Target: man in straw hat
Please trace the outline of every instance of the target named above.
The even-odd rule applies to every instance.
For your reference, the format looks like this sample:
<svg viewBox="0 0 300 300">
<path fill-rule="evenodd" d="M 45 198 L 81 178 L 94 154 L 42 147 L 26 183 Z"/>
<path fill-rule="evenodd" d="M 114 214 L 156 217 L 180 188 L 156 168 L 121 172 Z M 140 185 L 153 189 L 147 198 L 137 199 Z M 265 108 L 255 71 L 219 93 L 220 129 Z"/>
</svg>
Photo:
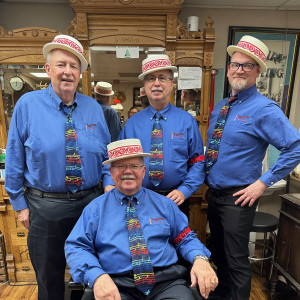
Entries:
<svg viewBox="0 0 300 300">
<path fill-rule="evenodd" d="M 118 114 L 114 109 L 110 107 L 111 103 L 111 98 L 114 94 L 114 91 L 112 90 L 112 86 L 110 83 L 106 82 L 97 82 L 97 83 L 94 89 L 95 97 L 97 101 L 101 106 L 102 107 L 105 119 L 111 136 L 111 141 L 116 141 L 122 129 L 120 118 Z"/>
<path fill-rule="evenodd" d="M 184 259 L 193 264 L 191 271 L 191 286 L 195 287 L 198 282 L 202 296 L 206 298 L 210 292 L 218 285 L 218 279 L 206 258 L 211 254 L 202 243 L 197 239 L 196 235 L 188 226 L 188 219 L 178 208 L 173 201 L 146 188 L 142 187 L 142 181 L 146 173 L 144 158 L 149 157 L 150 153 L 144 153 L 140 141 L 136 139 L 127 139 L 114 142 L 107 146 L 109 159 L 102 164 L 110 166 L 110 171 L 116 187 L 109 192 L 99 197 L 87 206 L 66 241 L 65 248 L 66 256 L 72 277 L 75 282 L 82 282 L 93 288 L 95 299 L 177 299 L 194 300 L 193 294 L 185 280 L 188 275 L 187 269 L 178 263 L 178 252 Z"/>
<path fill-rule="evenodd" d="M 300 161 L 300 135 L 286 117 L 279 106 L 272 100 L 268 99 L 256 91 L 256 80 L 261 72 L 266 72 L 267 68 L 265 63 L 268 53 L 268 49 L 264 43 L 251 36 L 243 36 L 236 46 L 228 46 L 227 51 L 231 58 L 228 68 L 227 75 L 231 88 L 228 98 L 223 99 L 214 109 L 212 113 L 207 138 L 206 169 L 207 176 L 206 181 L 209 188 L 208 195 L 208 216 L 210 228 L 212 235 L 212 258 L 217 267 L 220 283 L 211 299 L 227 299 L 242 300 L 249 299 L 251 286 L 251 274 L 248 249 L 249 235 L 259 198 L 267 188 L 289 174 Z M 262 174 L 262 163 L 269 143 L 281 151 L 279 158 L 266 173 Z"/>
<path fill-rule="evenodd" d="M 7 146 L 5 187 L 10 197 L 10 201 L 17 214 L 19 221 L 29 230 L 28 237 L 28 247 L 31 260 L 36 274 L 38 285 L 38 299 L 43 300 L 51 299 L 60 300 L 64 299 L 64 276 L 66 264 L 64 254 L 64 242 L 85 206 L 93 199 L 100 195 L 99 182 L 103 179 L 104 186 L 109 190 L 109 185 L 113 183 L 107 167 L 102 168 L 101 164 L 107 158 L 106 145 L 110 142 L 110 138 L 101 107 L 91 98 L 76 92 L 80 78 L 80 74 L 86 70 L 88 64 L 83 54 L 83 47 L 75 38 L 65 35 L 57 35 L 51 43 L 44 45 L 43 52 L 46 59 L 45 69 L 52 82 L 47 89 L 31 92 L 22 96 L 15 107 L 10 126 Z"/>
<path fill-rule="evenodd" d="M 170 104 L 170 99 L 174 84 L 173 75 L 177 68 L 171 65 L 168 55 L 151 55 L 143 61 L 142 72 L 138 78 L 144 81 L 144 85 L 146 94 L 150 103 L 149 107 L 143 110 L 128 120 L 123 129 L 119 138 L 139 138 L 144 148 L 147 152 L 151 152 L 150 160 L 146 159 L 147 172 L 143 182 L 143 186 L 162 194 L 173 200 L 188 217 L 189 211 L 189 206 L 188 197 L 198 190 L 205 178 L 204 164 L 203 145 L 202 140 L 196 120 L 188 113 Z M 153 142 L 155 133 L 160 141 Z M 156 123 L 162 127 L 158 130 L 154 128 Z"/>
</svg>

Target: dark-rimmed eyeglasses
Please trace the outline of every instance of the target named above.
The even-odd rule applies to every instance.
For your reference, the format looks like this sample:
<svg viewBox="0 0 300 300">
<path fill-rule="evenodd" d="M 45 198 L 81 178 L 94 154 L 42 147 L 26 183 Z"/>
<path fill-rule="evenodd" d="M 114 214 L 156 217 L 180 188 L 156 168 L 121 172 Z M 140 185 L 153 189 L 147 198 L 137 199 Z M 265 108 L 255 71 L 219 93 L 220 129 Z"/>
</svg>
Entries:
<svg viewBox="0 0 300 300">
<path fill-rule="evenodd" d="M 145 166 L 146 165 L 131 164 L 127 165 L 129 164 L 121 164 L 119 165 L 111 166 L 111 167 L 116 169 L 120 172 L 124 172 L 128 168 L 132 171 L 137 171 L 141 168 Z"/>
<path fill-rule="evenodd" d="M 147 82 L 150 83 L 154 83 L 156 80 L 157 78 L 159 82 L 162 83 L 166 83 L 168 79 L 169 80 L 173 80 L 172 79 L 165 76 L 161 75 L 157 77 L 153 75 L 149 75 L 151 76 L 147 76 L 143 79 Z"/>
<path fill-rule="evenodd" d="M 232 71 L 236 71 L 241 67 L 244 72 L 248 72 L 252 71 L 255 65 L 259 65 L 258 64 L 250 63 L 246 63 L 242 64 L 235 62 L 230 62 L 228 65 L 229 70 Z"/>
</svg>

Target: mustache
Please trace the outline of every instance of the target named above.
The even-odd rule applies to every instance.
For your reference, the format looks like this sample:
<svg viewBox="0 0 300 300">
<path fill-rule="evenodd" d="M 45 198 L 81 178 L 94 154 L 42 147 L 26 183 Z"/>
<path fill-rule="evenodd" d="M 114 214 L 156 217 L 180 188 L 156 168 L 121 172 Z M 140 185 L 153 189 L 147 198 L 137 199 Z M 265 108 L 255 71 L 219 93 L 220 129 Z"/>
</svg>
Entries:
<svg viewBox="0 0 300 300">
<path fill-rule="evenodd" d="M 154 88 L 150 91 L 152 92 L 156 92 L 156 91 L 160 92 L 164 91 L 160 88 Z"/>
<path fill-rule="evenodd" d="M 135 177 L 131 175 L 123 175 L 121 178 L 121 180 L 135 180 Z"/>
</svg>

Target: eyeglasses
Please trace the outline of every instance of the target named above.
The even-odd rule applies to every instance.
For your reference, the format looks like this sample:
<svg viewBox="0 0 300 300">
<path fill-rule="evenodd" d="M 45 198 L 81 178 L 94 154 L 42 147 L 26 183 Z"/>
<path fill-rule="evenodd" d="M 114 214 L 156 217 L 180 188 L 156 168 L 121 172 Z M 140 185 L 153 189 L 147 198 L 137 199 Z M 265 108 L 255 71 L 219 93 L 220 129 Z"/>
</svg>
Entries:
<svg viewBox="0 0 300 300">
<path fill-rule="evenodd" d="M 145 165 L 129 164 L 130 165 L 125 164 L 121 164 L 121 165 L 112 166 L 112 168 L 114 168 L 121 172 L 124 172 L 128 168 L 132 171 L 137 171 L 141 168 L 145 166 Z"/>
<path fill-rule="evenodd" d="M 241 67 L 244 72 L 248 72 L 252 71 L 255 65 L 259 65 L 258 64 L 250 63 L 246 63 L 242 64 L 235 62 L 231 62 L 228 64 L 229 70 L 234 71 L 236 71 Z"/>
<path fill-rule="evenodd" d="M 156 80 L 157 78 L 159 82 L 162 83 L 166 83 L 167 80 L 172 80 L 172 79 L 161 75 L 157 77 L 153 75 L 149 76 L 146 76 L 144 80 L 149 83 L 154 83 Z"/>
</svg>

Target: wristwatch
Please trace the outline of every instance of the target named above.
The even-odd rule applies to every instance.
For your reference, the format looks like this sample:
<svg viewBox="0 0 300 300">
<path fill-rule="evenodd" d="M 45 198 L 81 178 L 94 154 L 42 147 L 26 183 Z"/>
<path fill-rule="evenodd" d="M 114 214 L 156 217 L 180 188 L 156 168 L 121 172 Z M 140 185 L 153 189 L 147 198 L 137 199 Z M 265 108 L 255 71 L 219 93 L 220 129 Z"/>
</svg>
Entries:
<svg viewBox="0 0 300 300">
<path fill-rule="evenodd" d="M 206 261 L 209 262 L 209 258 L 204 255 L 196 255 L 193 260 L 193 265 L 194 263 L 197 259 L 201 259 Z"/>
</svg>

